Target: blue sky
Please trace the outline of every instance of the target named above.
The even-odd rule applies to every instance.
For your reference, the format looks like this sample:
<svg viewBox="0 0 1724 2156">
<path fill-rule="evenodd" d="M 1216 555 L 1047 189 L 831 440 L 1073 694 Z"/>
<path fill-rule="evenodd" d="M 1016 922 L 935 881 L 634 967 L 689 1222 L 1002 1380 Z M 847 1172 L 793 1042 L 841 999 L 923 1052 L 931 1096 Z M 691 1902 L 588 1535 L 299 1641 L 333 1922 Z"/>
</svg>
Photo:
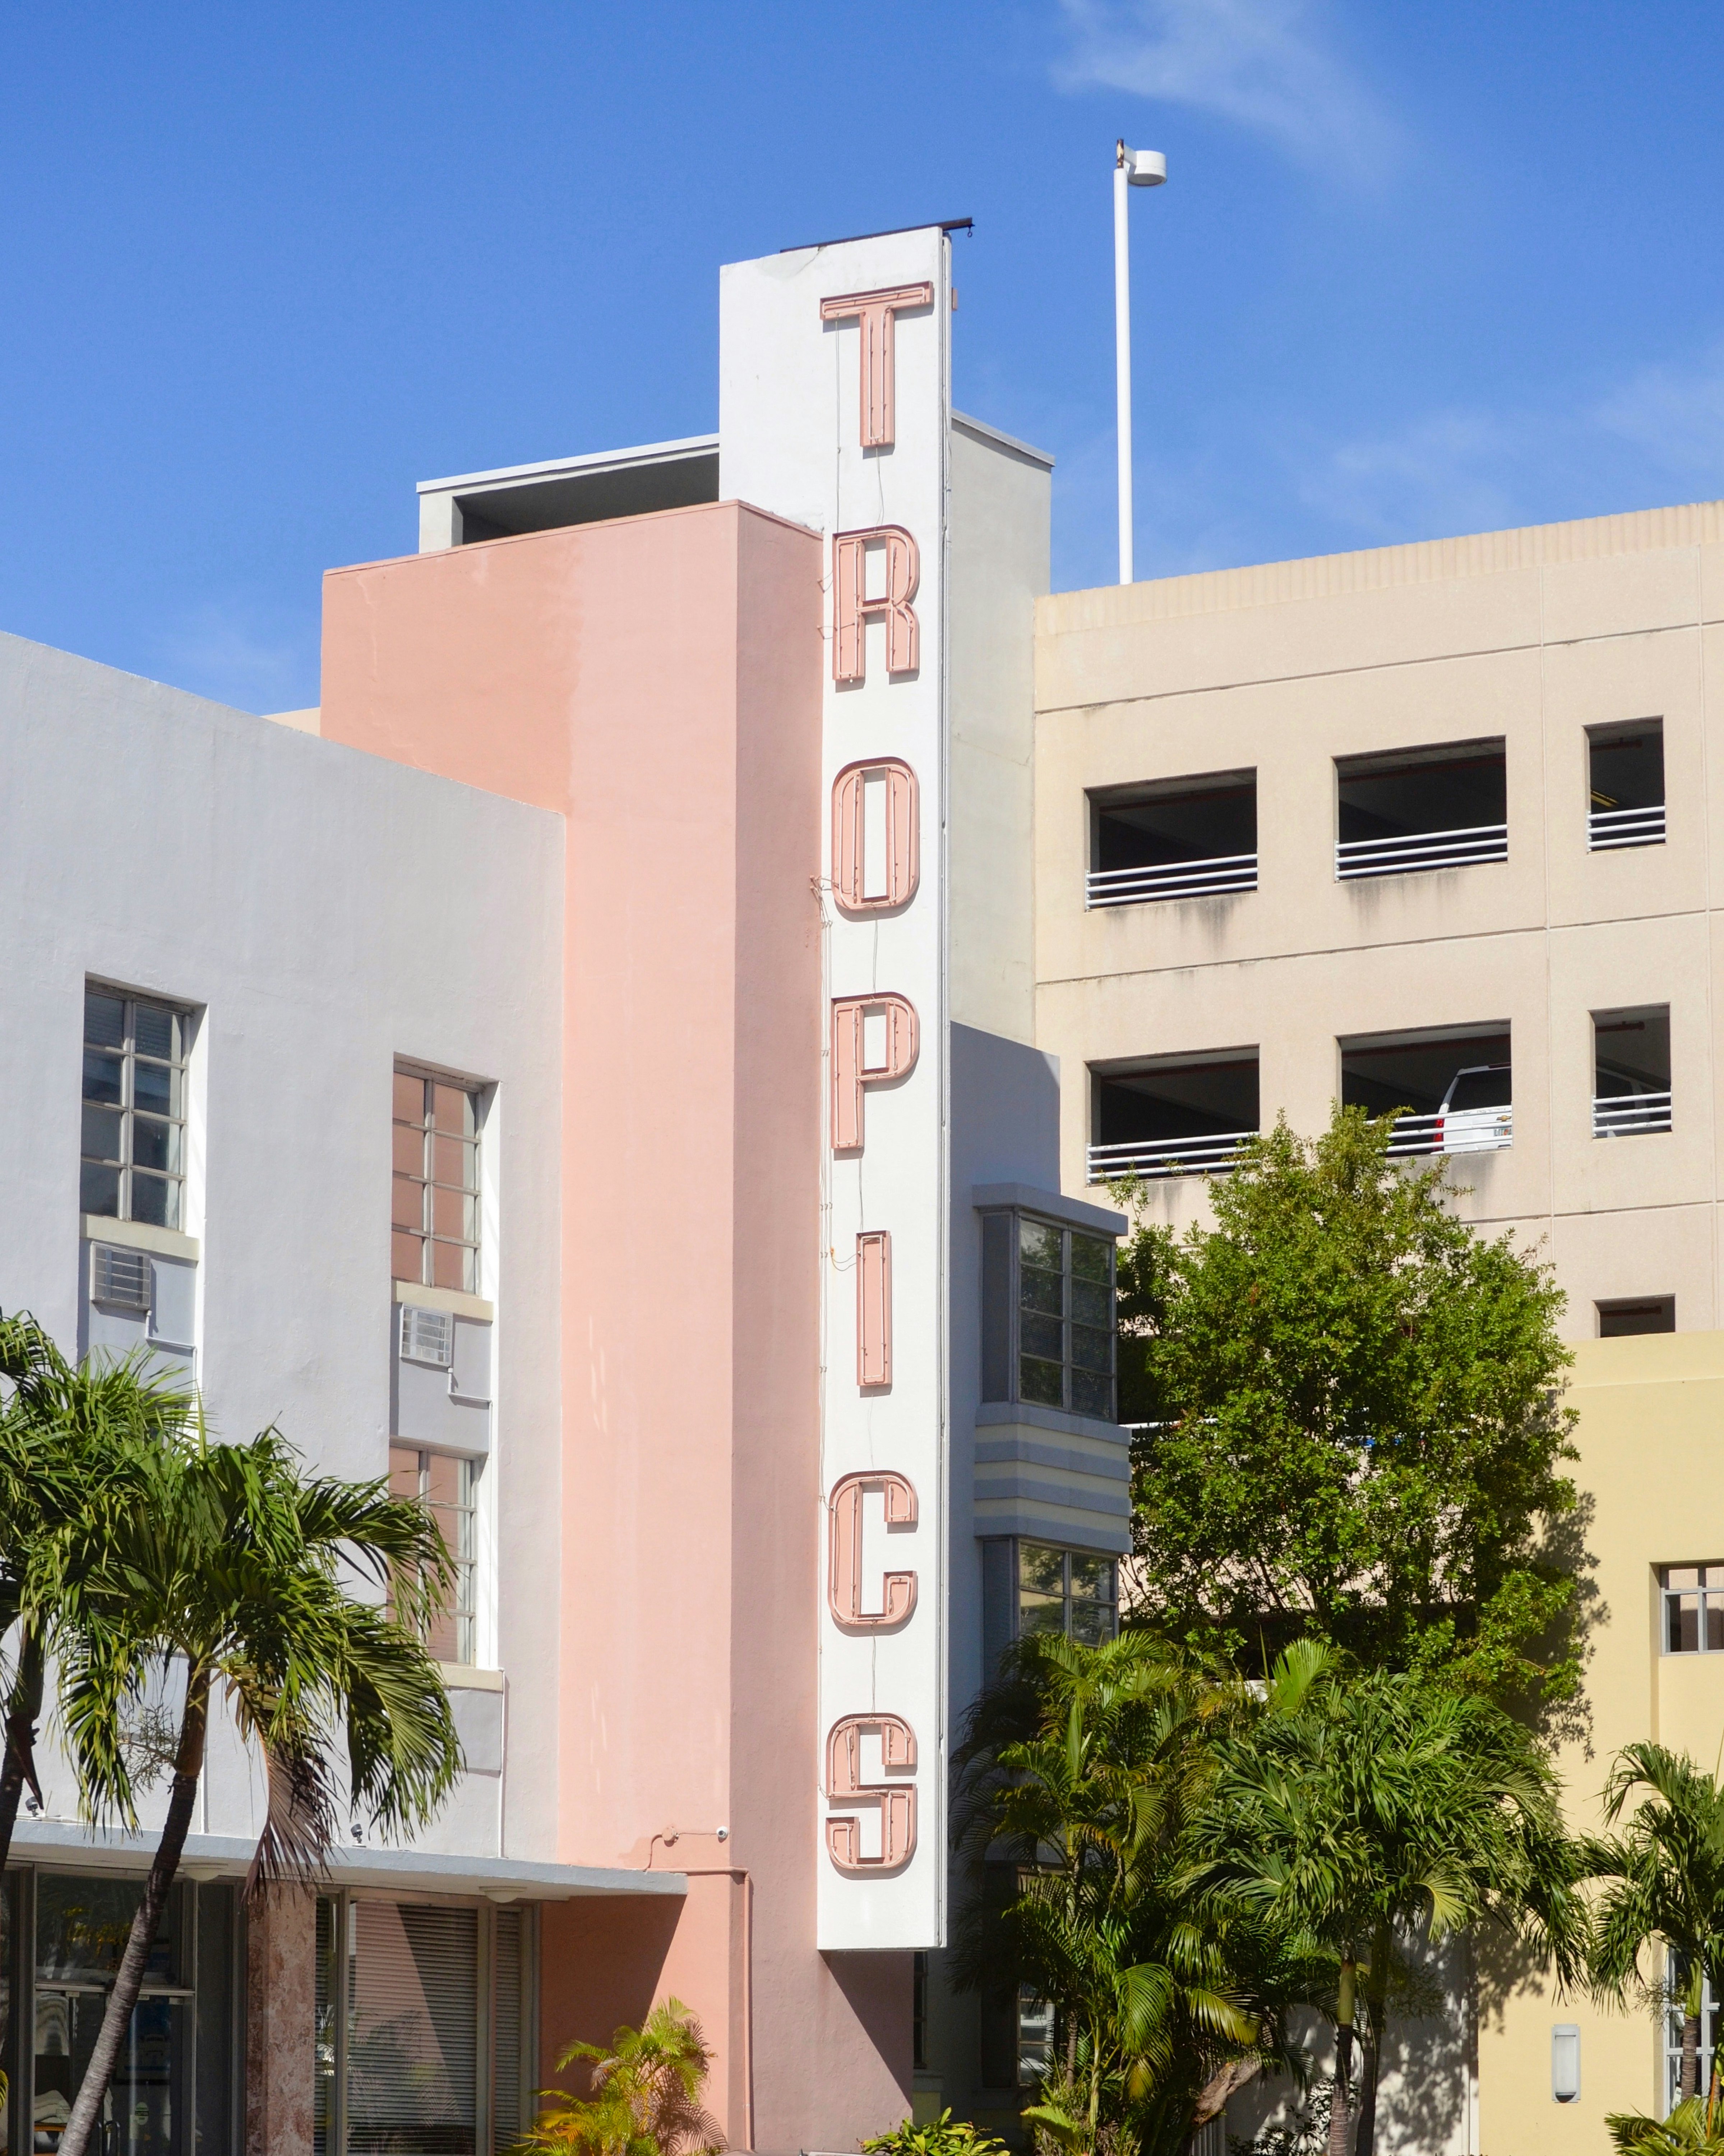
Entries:
<svg viewBox="0 0 1724 2156">
<path fill-rule="evenodd" d="M 413 547 L 415 479 L 705 430 L 715 424 L 716 265 L 802 240 L 960 215 L 955 390 L 959 404 L 1055 452 L 1055 584 L 1106 582 L 1114 566 L 1110 170 L 1115 136 L 1167 151 L 1171 185 L 1134 201 L 1139 574 L 1147 576 L 1724 494 L 1724 13 L 1706 1 L 1491 0 L 783 0 L 475 4 L 32 5 L 0 0 L 0 626 L 261 711 L 316 701 L 320 572 Z"/>
</svg>

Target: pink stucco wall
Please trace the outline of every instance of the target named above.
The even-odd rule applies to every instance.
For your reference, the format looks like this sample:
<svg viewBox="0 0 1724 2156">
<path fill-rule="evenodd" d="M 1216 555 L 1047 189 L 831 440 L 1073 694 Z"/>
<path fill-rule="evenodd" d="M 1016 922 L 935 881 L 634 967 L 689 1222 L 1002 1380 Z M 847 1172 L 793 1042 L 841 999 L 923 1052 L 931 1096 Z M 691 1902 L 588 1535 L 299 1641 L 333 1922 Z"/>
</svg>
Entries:
<svg viewBox="0 0 1724 2156">
<path fill-rule="evenodd" d="M 699 1875 L 674 1927 L 649 1902 L 596 1915 L 573 1903 L 546 1912 L 542 2034 L 546 2051 L 639 2016 L 644 2000 L 674 1991 L 696 2008 L 718 2052 L 710 2097 L 736 2146 L 751 2139 L 758 2148 L 848 2148 L 908 2107 L 909 1957 L 819 1957 L 814 1944 L 820 1037 L 819 921 L 821 551 L 814 535 L 734 503 L 545 533 L 331 572 L 325 583 L 324 736 L 562 813 L 568 819 L 563 1091 L 562 1578 L 546 1586 L 542 1651 L 560 1658 L 559 1849 L 564 1861 L 691 1870 Z"/>
</svg>

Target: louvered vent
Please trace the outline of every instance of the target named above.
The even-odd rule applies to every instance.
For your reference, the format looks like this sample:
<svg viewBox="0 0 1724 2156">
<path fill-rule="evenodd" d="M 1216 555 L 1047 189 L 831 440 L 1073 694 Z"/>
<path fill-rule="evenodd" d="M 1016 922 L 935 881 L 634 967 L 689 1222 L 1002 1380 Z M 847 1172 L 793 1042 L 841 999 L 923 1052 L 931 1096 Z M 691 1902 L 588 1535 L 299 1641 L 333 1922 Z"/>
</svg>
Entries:
<svg viewBox="0 0 1724 2156">
<path fill-rule="evenodd" d="M 477 1912 L 474 1910 L 363 1902 L 357 1905 L 357 1952 L 348 2034 L 348 2156 L 391 2156 L 392 2152 L 472 2151 L 475 2144 L 477 2075 Z"/>
<path fill-rule="evenodd" d="M 452 1365 L 454 1319 L 450 1313 L 403 1305 L 401 1312 L 400 1353 L 403 1359 L 447 1369 Z"/>
<path fill-rule="evenodd" d="M 95 1243 L 91 1250 L 91 1298 L 94 1302 L 146 1312 L 151 1304 L 151 1272 L 150 1259 L 146 1252 Z"/>
</svg>

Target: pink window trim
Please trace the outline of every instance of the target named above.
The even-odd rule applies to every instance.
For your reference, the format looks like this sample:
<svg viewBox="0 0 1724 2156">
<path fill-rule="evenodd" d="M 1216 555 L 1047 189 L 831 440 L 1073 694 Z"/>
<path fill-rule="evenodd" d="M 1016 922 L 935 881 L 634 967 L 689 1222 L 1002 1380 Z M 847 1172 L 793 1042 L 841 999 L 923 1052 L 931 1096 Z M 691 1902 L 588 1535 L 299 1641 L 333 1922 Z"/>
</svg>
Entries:
<svg viewBox="0 0 1724 2156">
<path fill-rule="evenodd" d="M 848 764 L 834 779 L 832 797 L 832 879 L 836 903 L 846 913 L 882 911 L 906 905 L 919 886 L 919 783 L 912 767 L 898 758 L 874 758 Z M 867 875 L 864 828 L 865 785 L 869 778 L 882 778 L 887 788 L 884 896 L 865 896 Z"/>
<path fill-rule="evenodd" d="M 881 1740 L 884 1770 L 913 1771 L 916 1764 L 916 1739 L 909 1723 L 895 1714 L 876 1713 L 844 1716 L 832 1726 L 827 1742 L 827 1795 L 835 1801 L 855 1799 L 878 1801 L 881 1813 L 881 1851 L 877 1857 L 864 1857 L 860 1852 L 860 1821 L 854 1814 L 829 1816 L 824 1823 L 828 1854 L 837 1870 L 848 1874 L 885 1872 L 902 1867 L 915 1852 L 916 1836 L 916 1792 L 915 1787 L 888 1783 L 865 1784 L 861 1779 L 861 1742 L 865 1732 L 878 1732 Z"/>
</svg>

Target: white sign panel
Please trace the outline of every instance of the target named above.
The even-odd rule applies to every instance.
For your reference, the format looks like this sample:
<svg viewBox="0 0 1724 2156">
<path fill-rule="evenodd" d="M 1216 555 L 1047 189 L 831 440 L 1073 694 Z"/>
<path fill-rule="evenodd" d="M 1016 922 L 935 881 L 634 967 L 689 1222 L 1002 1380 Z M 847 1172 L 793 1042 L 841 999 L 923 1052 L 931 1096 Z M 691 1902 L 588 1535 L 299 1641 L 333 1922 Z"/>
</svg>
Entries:
<svg viewBox="0 0 1724 2156">
<path fill-rule="evenodd" d="M 806 524 L 823 535 L 824 589 L 826 1147 L 818 1757 L 802 1763 L 818 1787 L 818 1945 L 824 1949 L 926 1948 L 943 1943 L 946 1864 L 946 1078 L 944 805 L 946 769 L 944 599 L 950 305 L 949 244 L 937 228 L 795 252 L 725 269 L 721 285 L 721 492 Z"/>
</svg>

